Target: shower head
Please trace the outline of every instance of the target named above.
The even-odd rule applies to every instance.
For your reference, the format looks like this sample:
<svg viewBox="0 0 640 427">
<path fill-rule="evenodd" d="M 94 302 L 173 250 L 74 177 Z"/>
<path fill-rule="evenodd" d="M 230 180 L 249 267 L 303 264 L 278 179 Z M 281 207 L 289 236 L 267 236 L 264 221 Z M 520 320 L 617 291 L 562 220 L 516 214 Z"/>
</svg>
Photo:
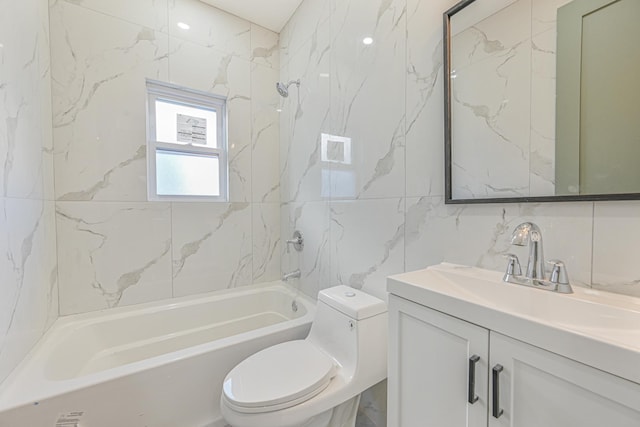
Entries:
<svg viewBox="0 0 640 427">
<path fill-rule="evenodd" d="M 297 80 L 293 80 L 285 84 L 281 82 L 277 82 L 276 84 L 276 88 L 278 92 L 282 97 L 287 98 L 289 95 L 289 90 L 288 90 L 291 85 L 294 84 L 298 87 L 300 86 L 300 81 L 299 79 Z"/>
</svg>

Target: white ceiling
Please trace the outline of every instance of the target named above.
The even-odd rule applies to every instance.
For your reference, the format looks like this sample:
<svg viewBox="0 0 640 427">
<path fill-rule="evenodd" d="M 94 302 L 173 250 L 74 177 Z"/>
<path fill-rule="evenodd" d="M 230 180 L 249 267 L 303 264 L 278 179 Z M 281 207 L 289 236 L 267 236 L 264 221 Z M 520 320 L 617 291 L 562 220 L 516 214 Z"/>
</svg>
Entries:
<svg viewBox="0 0 640 427">
<path fill-rule="evenodd" d="M 279 33 L 303 0 L 201 0 L 203 2 L 257 24 L 276 32 Z"/>
</svg>

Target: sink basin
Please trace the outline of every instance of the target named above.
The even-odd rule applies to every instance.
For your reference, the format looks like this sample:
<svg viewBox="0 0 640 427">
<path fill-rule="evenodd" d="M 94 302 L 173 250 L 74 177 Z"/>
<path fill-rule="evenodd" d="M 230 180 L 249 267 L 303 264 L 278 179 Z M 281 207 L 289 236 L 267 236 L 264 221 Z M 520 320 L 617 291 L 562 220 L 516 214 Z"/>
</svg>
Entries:
<svg viewBox="0 0 640 427">
<path fill-rule="evenodd" d="M 512 337 L 525 341 L 573 359 L 640 383 L 640 299 L 574 286 L 574 294 L 563 294 L 502 282 L 502 273 L 477 268 L 445 263 L 422 270 L 391 276 L 388 280 L 388 291 L 393 294 Z"/>
</svg>

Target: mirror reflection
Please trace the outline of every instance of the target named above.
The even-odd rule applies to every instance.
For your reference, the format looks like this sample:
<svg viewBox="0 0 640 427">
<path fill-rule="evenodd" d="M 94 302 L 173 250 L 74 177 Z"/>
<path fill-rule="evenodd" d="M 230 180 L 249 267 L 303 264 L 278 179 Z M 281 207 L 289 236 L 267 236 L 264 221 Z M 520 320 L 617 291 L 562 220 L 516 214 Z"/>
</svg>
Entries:
<svg viewBox="0 0 640 427">
<path fill-rule="evenodd" d="M 449 201 L 499 201 L 562 196 L 612 198 L 623 194 L 637 198 L 640 194 L 640 168 L 636 164 L 640 156 L 640 81 L 637 77 L 640 70 L 640 28 L 640 2 L 635 0 L 478 0 L 463 2 L 449 14 L 448 43 L 450 110 L 448 118 L 450 134 L 447 170 Z"/>
</svg>

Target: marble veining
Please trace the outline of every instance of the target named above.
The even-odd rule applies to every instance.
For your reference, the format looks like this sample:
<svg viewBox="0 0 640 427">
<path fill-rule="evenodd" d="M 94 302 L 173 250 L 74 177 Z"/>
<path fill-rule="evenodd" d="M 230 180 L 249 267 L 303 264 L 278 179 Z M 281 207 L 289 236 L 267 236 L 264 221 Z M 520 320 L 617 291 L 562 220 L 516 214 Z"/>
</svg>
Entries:
<svg viewBox="0 0 640 427">
<path fill-rule="evenodd" d="M 106 308 L 146 301 L 146 294 L 159 294 L 165 298 L 172 296 L 170 256 L 171 245 L 170 232 L 170 205 L 165 203 L 146 204 L 74 202 L 57 202 L 58 249 L 59 271 L 61 282 L 61 312 L 65 314 L 85 311 L 85 304 L 93 309 Z"/>
<path fill-rule="evenodd" d="M 225 212 L 223 212 L 221 216 L 217 218 L 217 222 L 213 224 L 214 228 L 196 240 L 188 242 L 182 245 L 179 252 L 180 256 L 174 260 L 173 276 L 176 277 L 179 275 L 188 259 L 190 257 L 198 253 L 198 252 L 206 241 L 213 237 L 216 232 L 224 225 L 226 220 L 237 211 L 242 211 L 250 206 L 246 203 L 236 203 L 234 204 L 230 204 Z"/>
<path fill-rule="evenodd" d="M 453 175 L 453 194 L 454 198 L 546 196 L 555 194 L 555 61 L 556 8 L 567 2 L 560 0 L 538 1 L 518 0 L 466 29 L 455 28 L 452 43 L 453 92 L 455 101 L 453 107 L 454 168 Z M 483 102 L 473 102 L 474 97 Z M 500 149 L 498 142 L 505 144 Z"/>
<path fill-rule="evenodd" d="M 505 253 L 513 251 L 525 260 L 526 250 L 509 245 L 510 230 L 523 220 L 535 221 L 543 230 L 546 256 L 564 259 L 575 284 L 640 296 L 640 272 L 634 259 L 639 203 L 631 202 L 471 205 L 445 205 L 443 200 L 442 59 L 441 14 L 456 0 L 306 0 L 280 35 L 211 8 L 196 0 L 142 0 L 138 2 L 83 0 L 1 2 L 4 12 L 0 18 L 0 156 L 0 234 L 7 238 L 0 240 L 0 380 L 5 377 L 59 314 L 71 314 L 278 279 L 281 272 L 301 268 L 303 277 L 293 284 L 314 298 L 322 288 L 343 282 L 384 297 L 386 275 L 448 261 L 502 271 Z M 542 194 L 554 186 L 554 100 L 544 94 L 555 85 L 555 8 L 567 0 L 521 1 L 515 6 L 530 14 L 531 28 L 502 28 L 502 35 L 480 22 L 469 34 L 472 42 L 456 72 L 462 111 L 479 125 L 478 137 L 502 135 L 495 147 L 514 151 L 523 162 L 514 166 L 525 171 L 517 182 L 483 181 L 495 177 L 494 171 L 473 171 L 465 157 L 455 165 L 475 178 L 460 187 L 465 194 Z M 229 97 L 230 202 L 223 204 L 146 202 L 144 91 L 140 82 L 147 78 L 158 79 Z M 322 160 L 321 133 L 351 138 L 353 164 L 333 164 Z M 501 78 L 491 104 L 479 103 L 462 91 L 472 69 L 475 76 L 496 75 Z M 360 425 L 384 425 L 382 392 L 370 390 L 361 405 Z M 303 80 L 286 100 L 273 91 L 275 81 Z M 297 228 L 306 236 L 305 250 L 300 254 L 283 244 Z M 510 127 L 515 115 L 526 118 L 526 132 L 519 133 Z M 527 92 L 532 99 L 530 111 L 519 105 L 519 92 Z M 520 69 L 532 70 L 530 82 L 516 79 Z M 175 24 L 188 20 L 194 32 L 182 32 Z M 19 27 L 10 16 L 28 17 Z M 365 35 L 373 39 L 371 46 L 360 43 Z"/>
<path fill-rule="evenodd" d="M 89 188 L 81 191 L 68 193 L 60 196 L 57 200 L 80 201 L 94 200 L 93 199 L 99 191 L 108 187 L 110 182 L 109 180 L 111 176 L 119 170 L 128 166 L 133 162 L 146 159 L 146 146 L 140 146 L 134 155 L 130 158 L 126 159 L 107 171 L 102 178 L 102 179 Z"/>
<path fill-rule="evenodd" d="M 406 70 L 404 64 L 406 56 L 406 26 L 407 12 L 406 1 L 395 1 L 381 2 L 375 7 L 371 7 L 364 1 L 335 2 L 331 22 L 331 126 L 333 134 L 352 138 L 353 167 L 357 180 L 354 198 L 363 199 L 402 196 L 404 192 L 403 184 L 405 171 L 406 83 Z M 362 45 L 362 34 L 369 35 L 374 41 L 370 46 Z M 371 115 L 375 115 L 377 120 L 371 121 Z M 332 171 L 332 177 L 340 172 Z"/>
<path fill-rule="evenodd" d="M 385 300 L 387 296 L 383 289 L 386 276 L 404 270 L 404 199 L 378 199 L 359 202 L 332 202 L 331 207 L 332 273 L 333 281 L 360 289 L 364 289 Z M 373 234 L 370 230 L 377 230 Z"/>
<path fill-rule="evenodd" d="M 280 206 L 276 203 L 264 203 L 260 204 L 254 204 L 252 215 L 253 255 L 253 282 L 276 280 L 280 277 L 280 264 L 281 242 L 280 219 Z"/>
<path fill-rule="evenodd" d="M 279 35 L 271 31 L 252 23 L 251 26 L 251 60 L 255 63 L 268 66 L 277 70 L 279 70 L 280 62 Z"/>
<path fill-rule="evenodd" d="M 279 77 L 279 35 L 196 0 L 144 0 L 133 5 L 119 0 L 106 3 L 93 0 L 57 0 L 50 3 L 51 20 L 53 143 L 48 152 L 54 163 L 55 185 L 60 260 L 59 273 L 61 277 L 60 312 L 70 314 L 274 280 L 280 276 L 280 190 L 278 98 L 273 86 Z M 170 82 L 185 87 L 227 97 L 228 122 L 229 203 L 161 203 L 147 202 L 145 82 L 146 78 Z M 126 229 L 135 237 L 134 245 L 126 244 Z M 180 22 L 189 24 L 189 31 L 178 27 Z M 115 251 L 118 244 L 130 250 Z"/>
<path fill-rule="evenodd" d="M 140 147 L 145 138 L 145 87 L 139 83 L 145 78 L 166 79 L 168 71 L 168 38 L 164 34 L 101 14 L 67 2 L 60 2 L 51 8 L 51 32 L 54 133 L 55 189 L 58 200 L 121 200 L 146 201 L 146 167 Z"/>
<path fill-rule="evenodd" d="M 419 0 L 370 2 L 306 0 L 279 37 L 282 49 L 281 81 L 302 78 L 300 97 L 295 94 L 281 102 L 281 132 L 280 181 L 282 205 L 282 240 L 289 238 L 294 229 L 300 229 L 308 237 L 303 255 L 282 247 L 282 271 L 303 270 L 298 286 L 312 296 L 327 283 L 344 283 L 384 292 L 386 273 L 418 269 L 444 261 L 473 265 L 500 271 L 504 269 L 503 255 L 511 251 L 526 259 L 526 250 L 510 245 L 511 230 L 519 223 L 530 219 L 543 227 L 546 257 L 564 259 L 575 283 L 634 295 L 639 275 L 634 262 L 626 260 L 623 268 L 605 254 L 635 253 L 619 237 L 605 238 L 610 226 L 616 231 L 637 228 L 631 219 L 638 208 L 636 202 L 469 205 L 444 205 L 443 135 L 442 12 L 454 5 L 455 0 Z M 455 40 L 468 37 L 469 48 L 462 51 L 455 81 L 460 84 L 459 98 L 469 106 L 459 105 L 479 126 L 460 130 L 472 141 L 492 136 L 498 139 L 492 149 L 496 153 L 508 150 L 518 163 L 476 172 L 472 165 L 482 153 L 467 150 L 454 166 L 467 174 L 459 190 L 465 194 L 542 195 L 554 186 L 554 133 L 555 99 L 547 94 L 555 93 L 555 11 L 565 0 L 534 1 L 518 0 L 505 12 L 528 15 L 531 26 L 516 24 L 514 19 L 504 26 L 491 25 L 491 19 L 478 23 Z M 353 165 L 324 164 L 320 144 L 320 133 L 351 137 Z M 463 91 L 488 74 L 499 77 L 495 86 L 482 88 L 492 94 L 491 103 L 477 102 Z M 350 194 L 342 187 L 349 172 L 357 190 Z M 523 170 L 516 182 L 503 177 Z M 365 34 L 375 41 L 366 47 L 361 42 Z M 530 78 L 519 78 L 522 70 L 529 70 Z M 524 131 L 513 129 L 515 123 L 523 124 Z M 617 278 L 607 272 L 622 271 Z M 513 168 L 503 175 L 500 168 Z"/>
<path fill-rule="evenodd" d="M 169 0 L 169 35 L 196 43 L 211 49 L 236 55 L 248 60 L 251 60 L 251 23 L 235 16 L 210 6 L 198 0 Z M 184 30 L 178 27 L 179 22 L 186 23 L 190 26 L 189 30 Z"/>
<path fill-rule="evenodd" d="M 294 230 L 302 230 L 305 240 L 305 249 L 301 252 L 297 252 L 289 245 L 282 245 L 282 272 L 288 272 L 300 269 L 303 276 L 296 285 L 305 293 L 313 298 L 317 298 L 317 293 L 324 288 L 330 287 L 332 282 L 330 277 L 331 255 L 330 251 L 331 237 L 330 210 L 328 201 L 313 201 L 311 202 L 294 202 L 283 204 L 281 212 L 282 229 L 282 240 L 290 239 Z"/>
<path fill-rule="evenodd" d="M 178 203 L 172 204 L 173 277 L 173 291 L 175 296 L 180 296 L 251 284 L 253 267 L 252 240 L 252 204 L 243 202 L 226 204 Z"/>
<path fill-rule="evenodd" d="M 50 147 L 51 117 L 49 110 L 51 85 L 50 76 L 50 56 L 48 30 L 48 5 L 46 0 L 32 0 L 17 2 L 5 0 L 0 2 L 0 117 L 0 237 L 0 351 L 0 383 L 4 380 L 58 316 L 58 285 L 55 246 L 56 240 L 54 212 L 50 189 L 53 178 L 47 151 Z"/>
<path fill-rule="evenodd" d="M 41 222 L 44 211 L 44 203 L 40 203 L 41 209 L 35 222 L 24 237 L 20 240 L 19 250 L 14 252 L 10 250 L 6 253 L 15 281 L 15 288 L 14 293 L 16 296 L 8 311 L 9 319 L 2 335 L 5 337 L 12 328 L 15 319 L 16 313 L 25 282 L 25 268 L 32 254 L 35 235 L 40 227 Z M 5 205 L 3 210 L 4 222 L 8 222 L 7 206 Z M 7 240 L 11 240 L 11 236 L 7 236 Z M 2 350 L 0 347 L 0 357 Z"/>
</svg>

